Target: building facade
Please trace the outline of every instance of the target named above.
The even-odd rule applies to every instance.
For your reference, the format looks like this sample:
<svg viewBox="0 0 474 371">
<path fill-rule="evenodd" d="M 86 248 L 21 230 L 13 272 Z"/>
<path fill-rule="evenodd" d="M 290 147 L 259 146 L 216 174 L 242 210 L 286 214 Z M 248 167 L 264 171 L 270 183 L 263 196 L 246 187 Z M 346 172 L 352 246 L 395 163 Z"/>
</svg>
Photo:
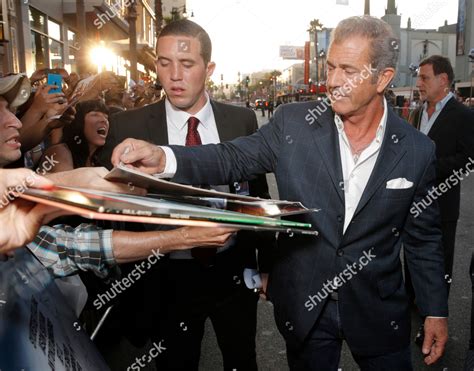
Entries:
<svg viewBox="0 0 474 371">
<path fill-rule="evenodd" d="M 94 73 L 106 70 L 129 77 L 129 9 L 133 0 L 83 0 L 86 25 L 86 35 L 80 35 L 77 23 L 80 1 L 60 0 L 0 0 L 0 20 L 4 30 L 3 40 L 0 36 L 0 74 L 25 72 L 29 75 L 37 69 L 46 68 L 64 68 L 69 72 L 77 71 L 79 58 L 86 60 L 88 72 Z M 138 70 L 140 75 L 155 75 L 154 61 L 156 57 L 154 52 L 156 37 L 155 4 L 154 0 L 135 0 L 136 8 L 136 22 Z M 170 0 L 163 3 L 171 3 L 169 11 L 163 8 L 163 17 L 171 16 L 171 11 L 183 11 L 184 1 Z"/>
<path fill-rule="evenodd" d="M 284 69 L 279 79 L 282 84 L 282 92 L 285 94 L 291 94 L 301 89 L 307 89 L 307 85 L 304 84 L 304 63 L 295 63 L 289 67 Z"/>
<path fill-rule="evenodd" d="M 310 57 L 309 64 L 310 62 L 309 77 L 313 85 L 317 83 L 325 85 L 326 81 L 326 67 L 325 62 L 327 54 L 329 44 L 330 40 L 330 36 L 332 29 L 324 28 L 316 32 L 310 32 L 309 36 L 310 40 Z M 315 45 L 315 40 L 317 36 L 317 45 Z"/>
<path fill-rule="evenodd" d="M 398 14 L 395 0 L 388 0 L 385 15 L 381 18 L 389 24 L 400 41 L 400 56 L 397 70 L 397 75 L 392 83 L 398 87 L 410 86 L 415 83 L 414 72 L 410 71 L 410 66 L 418 66 L 423 59 L 431 55 L 438 54 L 443 55 L 449 58 L 454 68 L 456 61 L 456 53 L 455 49 L 456 39 L 455 25 L 449 25 L 445 21 L 445 25 L 436 29 L 413 29 L 411 26 L 411 20 L 408 18 L 407 28 L 401 28 L 401 16 Z"/>
<path fill-rule="evenodd" d="M 474 71 L 474 64 L 469 57 L 470 52 L 474 47 L 474 28 L 473 24 L 474 14 L 474 0 L 459 0 L 458 8 L 459 14 L 458 19 L 458 23 L 460 23 L 459 32 L 459 46 L 457 51 L 456 60 L 455 78 L 457 81 L 456 88 L 462 92 L 464 96 L 474 97 L 473 87 Z"/>
</svg>

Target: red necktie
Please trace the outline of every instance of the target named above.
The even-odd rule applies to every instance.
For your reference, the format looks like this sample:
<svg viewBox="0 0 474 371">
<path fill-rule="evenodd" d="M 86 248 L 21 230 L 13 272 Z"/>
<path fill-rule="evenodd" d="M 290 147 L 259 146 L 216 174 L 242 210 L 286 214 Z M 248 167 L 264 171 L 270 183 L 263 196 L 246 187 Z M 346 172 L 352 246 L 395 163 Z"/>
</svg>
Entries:
<svg viewBox="0 0 474 371">
<path fill-rule="evenodd" d="M 190 116 L 187 122 L 188 124 L 188 128 L 185 145 L 188 146 L 193 146 L 200 145 L 202 144 L 201 139 L 199 133 L 197 129 L 200 122 L 196 117 Z"/>
<path fill-rule="evenodd" d="M 196 146 L 202 144 L 200 135 L 197 129 L 200 122 L 196 117 L 190 116 L 187 122 L 188 124 L 188 129 L 186 137 L 186 146 Z M 191 250 L 191 256 L 205 266 L 209 266 L 213 257 L 216 255 L 216 248 L 210 248 L 196 247 Z"/>
</svg>

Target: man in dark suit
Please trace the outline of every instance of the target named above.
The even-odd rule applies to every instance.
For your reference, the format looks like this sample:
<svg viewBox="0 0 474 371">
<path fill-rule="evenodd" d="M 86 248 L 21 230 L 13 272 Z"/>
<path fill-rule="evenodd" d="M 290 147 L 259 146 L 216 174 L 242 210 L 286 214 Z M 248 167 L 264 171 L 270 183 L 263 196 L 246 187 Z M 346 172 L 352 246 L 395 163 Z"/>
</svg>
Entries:
<svg viewBox="0 0 474 371">
<path fill-rule="evenodd" d="M 435 148 L 432 142 L 394 114 L 388 107 L 383 95 L 395 73 L 399 46 L 389 25 L 379 19 L 366 16 L 342 20 L 334 31 L 328 53 L 328 96 L 332 104 L 312 102 L 282 105 L 272 119 L 255 134 L 226 143 L 190 148 L 174 146 L 161 148 L 129 138 L 114 149 L 111 162 L 123 161 L 152 174 L 175 174 L 172 180 L 190 183 L 216 183 L 251 177 L 261 173 L 275 172 L 281 198 L 300 201 L 308 207 L 322 209 L 319 213 L 296 217 L 300 221 L 310 222 L 321 234 L 317 237 L 280 235 L 268 284 L 268 294 L 274 305 L 277 326 L 286 340 L 289 365 L 292 370 L 337 370 L 343 339 L 347 342 L 361 370 L 411 370 L 409 303 L 403 281 L 400 250 L 403 243 L 421 312 L 426 316 L 423 352 L 426 364 L 433 364 L 442 355 L 447 339 L 447 300 L 438 206 L 435 202 L 416 218 L 410 211 L 414 202 L 420 201 L 435 183 Z M 123 155 L 124 148 L 131 146 L 133 151 Z"/>
<path fill-rule="evenodd" d="M 245 268 L 265 270 L 264 263 L 265 249 L 271 249 L 274 233 L 257 234 L 246 232 L 240 232 L 223 247 L 218 249 L 200 248 L 170 254 L 167 263 L 160 265 L 158 274 L 162 283 L 159 308 L 154 314 L 155 319 L 161 319 L 155 334 L 157 341 L 163 339 L 167 350 L 157 358 L 157 367 L 161 370 L 198 370 L 201 342 L 203 336 L 205 320 L 210 318 L 217 336 L 217 340 L 223 355 L 224 369 L 257 370 L 255 349 L 257 293 L 247 288 L 244 282 L 243 273 Z M 157 103 L 112 117 L 109 136 L 101 155 L 104 161 L 109 162 L 113 148 L 124 139 L 131 137 L 147 141 L 157 145 L 178 144 L 190 146 L 231 140 L 238 137 L 253 134 L 257 129 L 256 115 L 249 109 L 219 103 L 211 100 L 205 90 L 205 83 L 214 70 L 215 64 L 211 60 L 211 41 L 205 30 L 191 21 L 183 20 L 169 24 L 162 30 L 157 42 L 157 74 L 168 98 Z M 239 179 L 234 179 L 229 185 L 212 187 L 224 191 L 268 198 L 268 188 L 264 174 L 251 181 L 241 183 Z M 154 295 L 156 284 L 150 279 L 145 295 Z M 257 268 L 256 251 L 259 247 L 259 259 Z"/>
<path fill-rule="evenodd" d="M 417 82 L 417 87 L 424 104 L 415 112 L 410 120 L 414 126 L 436 143 L 437 173 L 437 187 L 439 191 L 435 194 L 438 201 L 441 215 L 442 239 L 444 251 L 446 279 L 449 285 L 452 281 L 456 228 L 459 217 L 461 182 L 459 177 L 452 177 L 458 172 L 464 173 L 472 158 L 474 162 L 474 112 L 456 100 L 455 96 L 449 91 L 454 79 L 453 69 L 448 58 L 438 55 L 434 55 L 427 58 L 420 63 Z M 441 184 L 447 185 L 442 189 Z"/>
</svg>

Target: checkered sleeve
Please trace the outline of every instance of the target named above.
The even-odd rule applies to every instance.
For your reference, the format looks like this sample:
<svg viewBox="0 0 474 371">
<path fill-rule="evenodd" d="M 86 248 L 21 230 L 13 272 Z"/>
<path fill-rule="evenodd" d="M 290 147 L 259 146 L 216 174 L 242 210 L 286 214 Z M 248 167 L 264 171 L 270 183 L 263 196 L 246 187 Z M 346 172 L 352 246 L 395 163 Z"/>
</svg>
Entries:
<svg viewBox="0 0 474 371">
<path fill-rule="evenodd" d="M 67 276 L 76 273 L 80 270 L 85 271 L 91 271 L 99 277 L 106 277 L 109 273 L 109 269 L 117 264 L 113 255 L 112 230 L 103 230 L 92 224 L 82 224 L 75 228 L 67 225 L 42 226 L 39 232 L 33 241 L 27 245 L 30 250 L 40 261 L 45 266 L 56 276 L 61 277 Z"/>
</svg>

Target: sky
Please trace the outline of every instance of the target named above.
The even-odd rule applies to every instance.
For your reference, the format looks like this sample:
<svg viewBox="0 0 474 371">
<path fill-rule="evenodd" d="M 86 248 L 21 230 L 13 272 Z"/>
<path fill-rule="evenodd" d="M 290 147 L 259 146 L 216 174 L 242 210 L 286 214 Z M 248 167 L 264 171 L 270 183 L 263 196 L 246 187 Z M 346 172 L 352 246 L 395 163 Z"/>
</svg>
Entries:
<svg viewBox="0 0 474 371">
<path fill-rule="evenodd" d="M 303 46 L 309 39 L 307 30 L 312 19 L 319 19 L 324 27 L 334 28 L 340 20 L 350 16 L 364 14 L 364 0 L 346 0 L 349 5 L 336 5 L 336 0 L 187 0 L 187 12 L 195 14 L 191 19 L 201 25 L 210 35 L 213 46 L 213 60 L 217 66 L 212 78 L 216 83 L 220 83 L 220 75 L 223 74 L 224 83 L 236 83 L 239 70 L 242 75 L 263 70 L 282 70 L 299 61 L 284 61 L 279 56 L 279 45 Z M 408 17 L 412 19 L 412 28 L 436 28 L 442 26 L 447 19 L 449 25 L 457 22 L 458 0 L 396 0 L 402 28 L 406 28 Z M 381 17 L 385 12 L 387 0 L 371 0 L 371 15 Z"/>
</svg>

